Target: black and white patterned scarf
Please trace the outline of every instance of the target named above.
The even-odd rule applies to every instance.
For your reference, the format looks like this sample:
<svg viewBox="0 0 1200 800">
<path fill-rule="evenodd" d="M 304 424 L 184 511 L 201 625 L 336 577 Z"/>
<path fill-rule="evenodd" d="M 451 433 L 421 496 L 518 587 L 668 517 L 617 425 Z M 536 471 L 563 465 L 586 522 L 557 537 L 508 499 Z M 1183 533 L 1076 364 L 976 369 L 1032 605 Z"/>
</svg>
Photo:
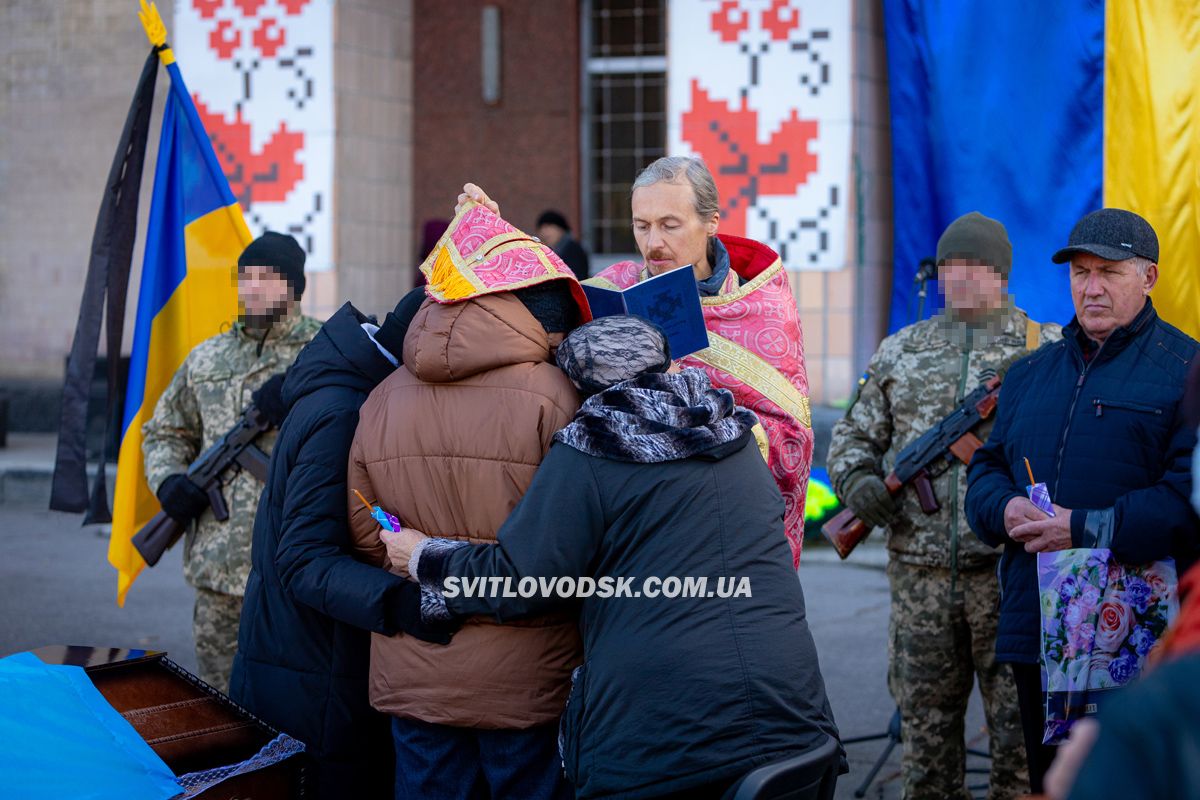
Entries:
<svg viewBox="0 0 1200 800">
<path fill-rule="evenodd" d="M 747 433 L 759 421 L 753 412 L 735 405 L 732 393 L 725 389 L 714 389 L 703 369 L 690 368 L 674 374 L 647 373 L 616 385 L 587 399 L 572 422 L 558 432 L 554 439 L 587 454 L 612 460 L 640 463 L 658 463 L 687 458 L 735 440 Z"/>
</svg>

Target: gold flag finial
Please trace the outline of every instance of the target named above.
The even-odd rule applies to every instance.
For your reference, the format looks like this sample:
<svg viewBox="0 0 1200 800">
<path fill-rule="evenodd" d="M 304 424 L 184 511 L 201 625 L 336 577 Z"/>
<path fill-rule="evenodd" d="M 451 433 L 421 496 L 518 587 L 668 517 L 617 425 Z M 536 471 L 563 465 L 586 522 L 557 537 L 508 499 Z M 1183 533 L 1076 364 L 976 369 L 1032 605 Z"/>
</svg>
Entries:
<svg viewBox="0 0 1200 800">
<path fill-rule="evenodd" d="M 167 36 L 165 25 L 154 2 L 148 3 L 144 0 L 140 0 L 141 9 L 138 15 L 148 38 L 153 46 L 158 47 L 165 45 Z"/>
<path fill-rule="evenodd" d="M 165 66 L 175 62 L 174 55 L 170 48 L 166 46 L 167 31 L 156 5 L 153 1 L 147 4 L 146 0 L 140 0 L 141 9 L 138 15 L 150 42 L 155 48 L 159 48 L 158 53 L 161 63 Z"/>
</svg>

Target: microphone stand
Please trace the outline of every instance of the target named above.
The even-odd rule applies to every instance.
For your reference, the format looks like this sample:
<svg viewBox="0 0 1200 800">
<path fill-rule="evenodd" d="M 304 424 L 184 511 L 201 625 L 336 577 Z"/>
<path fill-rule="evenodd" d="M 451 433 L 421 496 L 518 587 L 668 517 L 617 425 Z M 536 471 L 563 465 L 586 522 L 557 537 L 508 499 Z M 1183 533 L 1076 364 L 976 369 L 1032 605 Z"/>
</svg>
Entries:
<svg viewBox="0 0 1200 800">
<path fill-rule="evenodd" d="M 914 281 L 919 287 L 918 296 L 918 308 L 915 322 L 923 319 L 923 311 L 925 302 L 927 295 L 927 287 L 929 280 L 935 276 L 936 272 L 936 263 L 933 259 L 926 257 L 919 262 L 918 269 Z"/>
</svg>

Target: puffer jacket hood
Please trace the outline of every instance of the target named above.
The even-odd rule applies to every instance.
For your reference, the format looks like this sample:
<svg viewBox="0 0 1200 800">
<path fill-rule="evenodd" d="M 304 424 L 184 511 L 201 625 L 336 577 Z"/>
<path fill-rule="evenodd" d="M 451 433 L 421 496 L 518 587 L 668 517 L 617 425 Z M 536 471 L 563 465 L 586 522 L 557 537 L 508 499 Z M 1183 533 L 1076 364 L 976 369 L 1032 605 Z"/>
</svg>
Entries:
<svg viewBox="0 0 1200 800">
<path fill-rule="evenodd" d="M 403 361 L 416 378 L 429 383 L 446 383 L 462 380 L 497 368 L 517 364 L 550 361 L 550 342 L 548 334 L 514 294 L 504 293 L 479 297 L 461 303 L 446 305 L 428 301 L 418 312 L 405 339 Z"/>
<path fill-rule="evenodd" d="M 325 323 L 315 337 L 300 353 L 288 371 L 282 391 L 283 400 L 289 411 L 302 397 L 323 388 L 338 386 L 367 394 L 395 369 L 361 327 L 362 323 L 372 321 L 348 301 Z"/>
</svg>

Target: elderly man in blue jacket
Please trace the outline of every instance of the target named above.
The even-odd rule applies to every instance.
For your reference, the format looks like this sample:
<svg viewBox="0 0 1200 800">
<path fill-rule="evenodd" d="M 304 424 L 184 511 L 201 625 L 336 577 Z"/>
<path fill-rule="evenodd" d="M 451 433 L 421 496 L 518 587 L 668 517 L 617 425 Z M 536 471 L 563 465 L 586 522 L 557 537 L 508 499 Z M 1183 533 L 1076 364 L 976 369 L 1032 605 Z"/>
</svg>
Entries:
<svg viewBox="0 0 1200 800">
<path fill-rule="evenodd" d="M 1149 297 L 1158 277 L 1158 238 L 1148 222 L 1132 212 L 1107 207 L 1086 215 L 1074 226 L 1067 245 L 1052 256 L 1055 263 L 1070 262 L 1070 284 L 1076 314 L 1059 341 L 1020 361 L 1009 370 L 1000 394 L 997 421 L 986 445 L 977 452 L 969 467 L 966 509 L 971 528 L 984 543 L 1005 546 L 1000 568 L 1002 594 L 996 660 L 1013 664 L 1033 791 L 1038 793 L 1055 749 L 1042 745 L 1044 713 L 1039 663 L 1040 625 L 1035 553 L 1079 547 L 1111 548 L 1115 559 L 1135 565 L 1174 556 L 1181 574 L 1200 552 L 1200 527 L 1189 502 L 1195 429 L 1183 423 L 1179 406 L 1189 365 L 1200 344 L 1159 318 Z M 1046 482 L 1056 513 L 1048 517 L 1025 496 L 1025 456 L 1039 480 Z"/>
</svg>

